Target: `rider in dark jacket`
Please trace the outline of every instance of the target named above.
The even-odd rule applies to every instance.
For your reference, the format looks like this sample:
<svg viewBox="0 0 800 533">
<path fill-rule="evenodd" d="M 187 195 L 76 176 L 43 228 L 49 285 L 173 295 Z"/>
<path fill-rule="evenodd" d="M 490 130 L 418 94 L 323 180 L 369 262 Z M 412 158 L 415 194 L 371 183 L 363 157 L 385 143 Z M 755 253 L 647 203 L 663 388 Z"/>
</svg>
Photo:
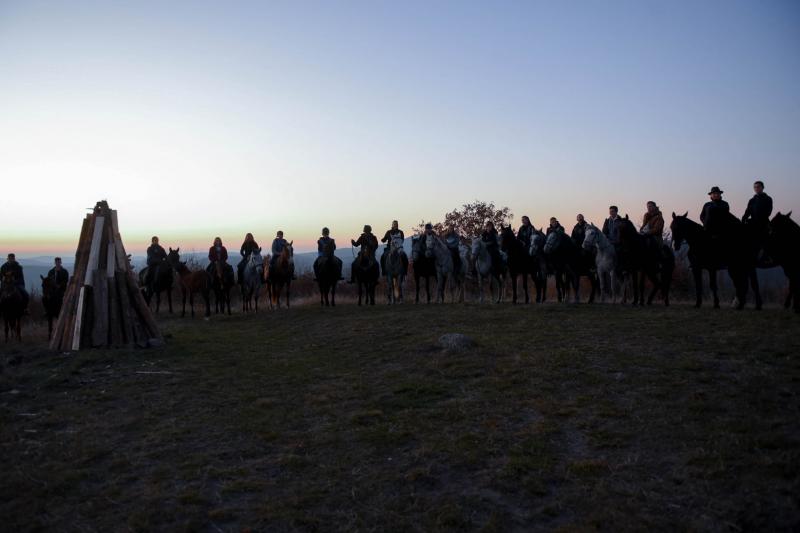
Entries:
<svg viewBox="0 0 800 533">
<path fill-rule="evenodd" d="M 167 259 L 167 254 L 163 247 L 160 246 L 158 237 L 154 235 L 151 239 L 151 245 L 148 247 L 146 252 L 147 256 L 147 270 L 145 278 L 145 284 L 149 286 L 152 282 L 155 275 L 156 266 Z"/>
<path fill-rule="evenodd" d="M 403 231 L 399 229 L 398 221 L 394 220 L 391 225 L 391 229 L 387 230 L 385 234 L 381 240 L 382 243 L 390 244 L 395 237 L 399 236 L 399 238 L 404 239 L 404 235 Z"/>
<path fill-rule="evenodd" d="M 773 206 L 772 198 L 764 192 L 764 185 L 762 181 L 756 181 L 753 186 L 755 194 L 749 201 L 745 212 L 741 220 L 753 230 L 754 241 L 754 245 L 761 256 L 759 259 L 761 266 L 772 266 L 772 261 L 763 254 L 763 249 L 769 234 L 769 218 L 772 212 Z"/>
<path fill-rule="evenodd" d="M 577 223 L 575 225 L 571 233 L 571 237 L 576 244 L 581 247 L 585 238 L 586 229 L 588 225 L 585 220 L 584 216 L 582 214 L 578 214 L 576 218 Z"/>
<path fill-rule="evenodd" d="M 363 233 L 359 236 L 358 240 L 351 240 L 352 247 L 363 247 L 371 249 L 374 258 L 374 254 L 378 247 L 379 246 L 378 241 L 374 234 L 372 234 L 372 229 L 370 225 L 365 225 L 363 229 Z M 351 277 L 349 283 L 355 283 L 355 267 L 358 259 L 353 261 L 351 269 Z"/>
<path fill-rule="evenodd" d="M 525 250 L 529 250 L 531 238 L 532 237 L 534 229 L 528 216 L 522 216 L 521 220 L 522 224 L 518 230 L 517 235 L 517 239 L 523 243 Z"/>
<path fill-rule="evenodd" d="M 455 226 L 451 225 L 444 237 L 445 243 L 449 251 L 450 251 L 453 262 L 454 272 L 459 273 L 461 268 L 460 243 L 460 239 L 455 229 Z"/>
<path fill-rule="evenodd" d="M 7 257 L 7 262 L 0 266 L 0 281 L 4 281 L 6 273 L 10 273 L 14 283 L 22 294 L 24 306 L 27 306 L 29 298 L 25 285 L 24 275 L 22 266 L 16 261 L 15 254 L 9 253 Z"/>
<path fill-rule="evenodd" d="M 723 191 L 717 186 L 713 186 L 708 194 L 711 199 L 710 201 L 705 203 L 701 211 L 700 218 L 702 223 L 709 231 L 713 231 L 713 228 L 708 228 L 708 221 L 718 214 L 730 212 L 730 208 L 728 203 L 722 199 Z"/>
<path fill-rule="evenodd" d="M 223 269 L 228 257 L 227 249 L 223 245 L 220 237 L 216 237 L 212 247 L 210 247 L 208 255 L 209 264 L 207 270 L 212 276 L 216 274 L 215 268 L 217 262 L 222 262 Z"/>
<path fill-rule="evenodd" d="M 602 228 L 602 232 L 616 248 L 619 246 L 619 229 L 621 222 L 621 218 L 618 214 L 618 207 L 614 205 L 609 207 L 609 217 L 605 220 Z"/>
<path fill-rule="evenodd" d="M 487 220 L 484 227 L 484 230 L 481 235 L 481 240 L 485 243 L 487 250 L 490 255 L 493 264 L 498 265 L 503 265 L 502 257 L 500 254 L 498 239 L 498 233 L 492 221 Z"/>
<path fill-rule="evenodd" d="M 65 293 L 69 278 L 69 274 L 67 270 L 62 267 L 62 260 L 59 256 L 54 259 L 55 266 L 48 272 L 47 276 L 60 293 Z"/>
<path fill-rule="evenodd" d="M 252 233 L 247 233 L 243 243 L 240 249 L 240 254 L 242 257 L 237 266 L 238 283 L 243 284 L 244 270 L 245 266 L 251 254 L 260 250 L 259 246 L 255 240 Z"/>
</svg>

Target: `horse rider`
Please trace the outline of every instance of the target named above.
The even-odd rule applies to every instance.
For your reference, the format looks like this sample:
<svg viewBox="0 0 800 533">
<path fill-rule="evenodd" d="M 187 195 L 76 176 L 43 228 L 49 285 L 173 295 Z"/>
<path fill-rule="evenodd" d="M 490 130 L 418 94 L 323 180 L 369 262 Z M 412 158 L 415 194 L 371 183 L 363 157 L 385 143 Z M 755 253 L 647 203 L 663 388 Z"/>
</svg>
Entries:
<svg viewBox="0 0 800 533">
<path fill-rule="evenodd" d="M 723 191 L 717 186 L 713 186 L 708 194 L 710 197 L 710 201 L 706 202 L 701 210 L 700 219 L 704 227 L 708 228 L 709 221 L 713 218 L 712 215 L 730 212 L 730 208 L 728 203 L 722 199 Z"/>
<path fill-rule="evenodd" d="M 54 267 L 48 271 L 47 277 L 62 296 L 65 293 L 69 278 L 69 273 L 62 265 L 62 259 L 59 257 L 55 257 L 54 262 Z"/>
<path fill-rule="evenodd" d="M 391 224 L 391 228 L 385 232 L 385 234 L 380 242 L 386 244 L 381 259 L 381 267 L 385 269 L 385 262 L 387 255 L 390 251 L 392 242 L 396 239 L 400 239 L 401 245 L 398 253 L 402 254 L 402 261 L 407 271 L 408 260 L 402 245 L 404 241 L 404 232 L 399 229 L 399 224 L 397 220 L 393 220 Z"/>
<path fill-rule="evenodd" d="M 643 216 L 643 222 L 640 229 L 640 233 L 651 239 L 660 247 L 663 243 L 664 219 L 662 213 L 654 201 L 648 201 L 646 205 L 647 207 L 647 211 Z"/>
<path fill-rule="evenodd" d="M 565 234 L 565 230 L 559 222 L 556 217 L 550 217 L 550 223 L 546 232 L 547 235 L 554 232 L 558 231 Z"/>
<path fill-rule="evenodd" d="M 336 244 L 334 239 L 330 237 L 330 232 L 329 228 L 325 227 L 321 230 L 322 235 L 317 242 L 318 247 L 317 256 L 313 266 L 315 274 L 315 282 L 317 279 L 317 260 L 325 255 L 326 251 L 329 250 L 332 254 L 336 249 Z M 344 279 L 341 276 L 342 260 L 334 255 L 333 258 L 338 266 L 340 274 L 340 279 Z"/>
<path fill-rule="evenodd" d="M 492 260 L 493 264 L 498 265 L 502 268 L 503 262 L 499 247 L 498 238 L 498 233 L 492 221 L 487 219 L 484 226 L 484 230 L 481 235 L 481 240 L 485 245 L 488 252 Z"/>
<path fill-rule="evenodd" d="M 374 234 L 372 234 L 372 229 L 370 225 L 364 225 L 362 233 L 357 240 L 351 240 L 351 245 L 354 247 L 368 247 L 372 249 L 373 258 L 374 260 L 374 254 L 378 247 L 379 246 L 378 241 Z M 355 283 L 355 266 L 358 259 L 353 261 L 351 269 L 351 277 L 349 283 Z"/>
<path fill-rule="evenodd" d="M 576 223 L 572 230 L 571 237 L 579 247 L 581 247 L 585 238 L 586 229 L 588 225 L 585 220 L 584 215 L 579 213 L 576 217 Z"/>
<path fill-rule="evenodd" d="M 4 281 L 6 273 L 10 273 L 14 284 L 22 294 L 23 304 L 26 308 L 29 300 L 29 296 L 25 286 L 23 268 L 16 260 L 14 253 L 9 253 L 7 257 L 7 262 L 0 266 L 0 280 Z"/>
<path fill-rule="evenodd" d="M 241 284 L 244 282 L 244 270 L 247 262 L 251 254 L 260 251 L 260 247 L 255 240 L 252 233 L 247 233 L 240 249 L 240 254 L 242 258 L 237 265 L 237 269 L 238 283 Z"/>
<path fill-rule="evenodd" d="M 151 245 L 147 248 L 146 257 L 147 271 L 145 277 L 145 285 L 149 285 L 154 281 L 156 266 L 167 259 L 167 254 L 163 247 L 159 243 L 159 239 L 156 235 L 151 238 Z"/>
<path fill-rule="evenodd" d="M 518 230 L 517 235 L 517 239 L 522 242 L 522 243 L 527 251 L 530 247 L 530 244 L 534 229 L 529 217 L 525 215 L 521 219 L 522 224 Z"/>
<path fill-rule="evenodd" d="M 769 231 L 769 218 L 772 212 L 773 206 L 772 198 L 764 192 L 764 182 L 759 180 L 754 182 L 753 187 L 755 193 L 753 197 L 748 201 L 748 205 L 742 218 L 742 222 L 752 229 L 755 240 L 755 244 L 763 255 L 763 248 L 766 242 Z M 763 263 L 764 257 L 761 257 L 759 261 Z"/>
<path fill-rule="evenodd" d="M 619 232 L 621 221 L 622 220 L 618 213 L 618 207 L 612 204 L 609 208 L 609 217 L 605 220 L 602 228 L 602 232 L 616 248 L 619 246 Z"/>
<path fill-rule="evenodd" d="M 218 263 L 219 263 L 223 271 L 228 258 L 228 253 L 226 247 L 223 245 L 220 237 L 215 237 L 212 247 L 209 248 L 208 258 L 209 264 L 206 270 L 211 276 L 216 276 L 216 272 L 215 269 Z"/>
<path fill-rule="evenodd" d="M 459 273 L 461 267 L 460 244 L 460 238 L 455 229 L 455 225 L 450 225 L 447 232 L 444 237 L 444 239 L 446 246 L 450 252 L 452 257 L 454 272 Z"/>
</svg>

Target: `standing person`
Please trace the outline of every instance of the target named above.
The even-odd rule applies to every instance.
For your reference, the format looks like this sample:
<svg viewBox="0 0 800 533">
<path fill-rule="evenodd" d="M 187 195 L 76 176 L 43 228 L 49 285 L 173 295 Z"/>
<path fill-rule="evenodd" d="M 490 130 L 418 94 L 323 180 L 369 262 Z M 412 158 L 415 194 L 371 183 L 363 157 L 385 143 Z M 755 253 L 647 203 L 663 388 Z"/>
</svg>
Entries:
<svg viewBox="0 0 800 533">
<path fill-rule="evenodd" d="M 578 214 L 576 218 L 576 223 L 571 233 L 571 237 L 579 247 L 581 247 L 585 238 L 585 234 L 587 225 L 583 214 Z"/>
<path fill-rule="evenodd" d="M 613 205 L 609 207 L 609 217 L 604 222 L 602 230 L 603 233 L 615 247 L 619 245 L 619 225 L 621 219 L 618 214 L 618 206 Z"/>
<path fill-rule="evenodd" d="M 167 259 L 167 254 L 163 247 L 159 243 L 159 239 L 156 235 L 151 238 L 151 244 L 146 251 L 146 257 L 147 271 L 145 277 L 145 285 L 149 286 L 152 282 L 155 275 L 156 266 Z"/>
<path fill-rule="evenodd" d="M 217 275 L 215 270 L 217 262 L 221 263 L 224 271 L 224 266 L 228 259 L 228 253 L 226 247 L 224 246 L 220 237 L 216 237 L 213 242 L 213 245 L 209 249 L 208 257 L 209 263 L 207 270 L 212 276 Z"/>
<path fill-rule="evenodd" d="M 559 222 L 556 217 L 550 217 L 550 223 L 546 232 L 547 236 L 552 232 L 559 231 L 563 233 L 566 231 L 563 227 Z"/>
<path fill-rule="evenodd" d="M 240 248 L 240 254 L 242 258 L 237 265 L 237 269 L 238 283 L 241 284 L 243 283 L 244 268 L 251 254 L 260 250 L 259 246 L 255 240 L 252 233 L 247 233 L 243 242 Z"/>
<path fill-rule="evenodd" d="M 654 239 L 659 246 L 663 245 L 663 239 L 664 221 L 662 213 L 654 201 L 648 201 L 646 205 L 647 207 L 647 211 L 643 216 L 643 222 L 640 231 L 641 234 Z"/>
<path fill-rule="evenodd" d="M 723 191 L 717 186 L 713 186 L 708 194 L 710 197 L 710 201 L 706 202 L 701 210 L 700 219 L 703 225 L 708 229 L 708 224 L 711 219 L 718 214 L 727 213 L 731 211 L 728 203 L 722 199 Z"/>
<path fill-rule="evenodd" d="M 23 268 L 16 260 L 14 252 L 7 255 L 7 262 L 0 266 L 0 282 L 4 281 L 6 273 L 11 273 L 12 282 L 20 291 L 22 295 L 24 306 L 27 307 L 29 296 L 25 286 Z"/>
<path fill-rule="evenodd" d="M 530 220 L 528 216 L 522 216 L 521 220 L 522 224 L 518 230 L 517 235 L 517 239 L 521 241 L 527 251 L 530 247 L 530 243 L 533 233 L 534 229 Z"/>
<path fill-rule="evenodd" d="M 65 293 L 69 278 L 69 274 L 67 270 L 62 267 L 62 259 L 59 257 L 55 257 L 54 262 L 54 267 L 48 272 L 47 276 L 53 285 L 57 290 L 59 294 L 59 298 L 63 298 L 64 293 Z"/>
<path fill-rule="evenodd" d="M 377 239 L 373 233 L 372 235 L 372 229 L 370 225 L 364 225 L 362 233 L 357 240 L 351 240 L 351 245 L 354 247 L 365 247 L 362 249 L 370 249 L 374 260 L 374 255 L 379 245 Z M 349 283 L 355 283 L 355 266 L 358 259 L 355 259 L 352 264 L 351 269 L 351 275 Z"/>
</svg>

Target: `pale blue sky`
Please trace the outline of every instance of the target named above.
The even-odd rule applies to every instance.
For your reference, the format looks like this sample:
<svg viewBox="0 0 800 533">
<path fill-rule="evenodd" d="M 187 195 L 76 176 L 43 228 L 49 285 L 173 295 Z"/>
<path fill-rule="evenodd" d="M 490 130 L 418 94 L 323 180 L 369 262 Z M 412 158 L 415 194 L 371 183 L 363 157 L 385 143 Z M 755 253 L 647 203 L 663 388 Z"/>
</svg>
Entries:
<svg viewBox="0 0 800 533">
<path fill-rule="evenodd" d="M 553 214 L 570 228 L 578 211 L 599 222 L 610 202 L 639 219 L 647 200 L 656 200 L 664 210 L 697 213 L 711 185 L 721 185 L 736 212 L 743 211 L 754 178 L 763 178 L 779 209 L 800 209 L 800 2 L 319 2 L 0 2 L 0 175 L 8 188 L 0 197 L 0 249 L 73 251 L 84 209 L 104 197 L 120 212 L 120 224 L 129 249 L 143 248 L 153 233 L 168 245 L 207 246 L 216 234 L 235 246 L 248 230 L 266 245 L 279 227 L 307 248 L 326 224 L 343 243 L 367 222 L 382 230 L 396 217 L 406 229 L 477 198 L 511 207 L 517 218 L 526 213 L 540 226 Z"/>
</svg>

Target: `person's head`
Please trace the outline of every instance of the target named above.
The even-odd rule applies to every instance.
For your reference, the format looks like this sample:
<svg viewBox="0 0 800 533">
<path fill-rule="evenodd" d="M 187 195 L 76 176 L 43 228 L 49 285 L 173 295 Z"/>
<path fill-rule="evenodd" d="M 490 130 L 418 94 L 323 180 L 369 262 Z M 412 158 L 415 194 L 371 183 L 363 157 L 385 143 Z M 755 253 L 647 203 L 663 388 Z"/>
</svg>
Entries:
<svg viewBox="0 0 800 533">
<path fill-rule="evenodd" d="M 399 224 L 397 220 L 393 220 L 391 224 L 391 228 L 392 230 L 396 230 L 399 228 Z"/>
<path fill-rule="evenodd" d="M 485 230 L 490 231 L 495 229 L 495 227 L 492 221 L 491 220 L 487 220 L 485 223 L 485 227 L 484 225 Z"/>
<path fill-rule="evenodd" d="M 426 223 L 425 226 L 425 231 L 426 233 L 430 233 L 433 231 L 433 227 L 431 223 Z"/>
<path fill-rule="evenodd" d="M 451 224 L 448 228 L 448 232 L 453 234 L 457 231 L 456 230 L 455 226 Z"/>
<path fill-rule="evenodd" d="M 756 194 L 759 194 L 763 192 L 764 188 L 764 183 L 759 180 L 754 182 L 753 187 L 754 190 Z"/>
<path fill-rule="evenodd" d="M 160 244 L 159 243 L 159 239 L 157 236 L 153 236 L 151 239 L 151 244 L 156 245 Z"/>
<path fill-rule="evenodd" d="M 718 186 L 713 186 L 709 192 L 710 193 L 708 193 L 712 201 L 717 201 L 721 199 L 723 192 Z"/>
<path fill-rule="evenodd" d="M 370 225 L 364 225 L 363 230 L 364 233 L 371 233 L 372 229 Z"/>
<path fill-rule="evenodd" d="M 247 233 L 245 238 L 245 242 L 250 242 L 254 241 L 254 237 L 252 233 Z"/>
<path fill-rule="evenodd" d="M 523 225 L 527 226 L 532 224 L 531 223 L 529 217 L 525 215 L 523 215 L 521 219 Z"/>
<path fill-rule="evenodd" d="M 613 205 L 609 207 L 609 213 L 610 217 L 615 218 L 618 214 L 618 207 L 614 205 Z"/>
<path fill-rule="evenodd" d="M 214 241 L 213 242 L 214 247 L 221 247 L 222 245 L 222 241 L 220 237 L 215 237 Z"/>
<path fill-rule="evenodd" d="M 325 227 L 323 228 L 322 229 L 322 235 L 326 237 L 328 237 L 330 232 L 329 228 Z"/>
<path fill-rule="evenodd" d="M 54 262 L 55 266 L 60 268 L 62 264 L 62 259 L 59 257 L 55 257 Z"/>
<path fill-rule="evenodd" d="M 576 218 L 576 220 L 578 223 L 582 223 L 585 221 L 584 216 L 585 215 L 579 214 L 578 214 Z"/>
<path fill-rule="evenodd" d="M 7 261 L 10 262 L 15 262 L 15 254 L 13 253 L 9 253 L 7 256 Z"/>
<path fill-rule="evenodd" d="M 658 207 L 654 201 L 648 201 L 646 205 L 648 213 L 654 213 L 658 211 Z"/>
<path fill-rule="evenodd" d="M 553 227 L 557 227 L 559 223 L 556 217 L 551 217 L 550 220 L 550 226 Z"/>
</svg>

